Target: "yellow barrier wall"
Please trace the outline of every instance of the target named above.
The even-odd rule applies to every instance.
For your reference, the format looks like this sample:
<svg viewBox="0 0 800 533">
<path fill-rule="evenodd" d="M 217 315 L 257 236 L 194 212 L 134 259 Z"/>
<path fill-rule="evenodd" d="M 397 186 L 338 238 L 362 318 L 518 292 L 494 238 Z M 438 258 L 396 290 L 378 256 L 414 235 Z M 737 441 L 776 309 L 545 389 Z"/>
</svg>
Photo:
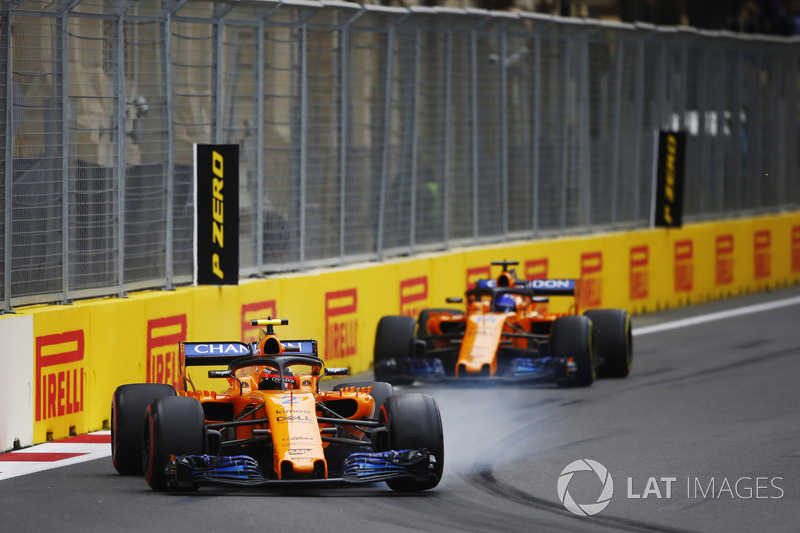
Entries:
<svg viewBox="0 0 800 533">
<path fill-rule="evenodd" d="M 177 342 L 181 341 L 256 340 L 259 329 L 248 326 L 251 318 L 286 317 L 290 323 L 277 331 L 285 339 L 318 339 L 320 351 L 329 366 L 349 366 L 354 374 L 370 368 L 375 328 L 380 317 L 391 313 L 413 316 L 426 307 L 443 307 L 447 296 L 463 296 L 464 290 L 478 279 L 497 275 L 499 268 L 489 269 L 489 262 L 506 259 L 520 262 L 517 271 L 521 277 L 582 278 L 580 309 L 604 307 L 623 308 L 638 314 L 800 282 L 800 212 L 781 215 L 689 225 L 677 230 L 646 230 L 504 244 L 481 248 L 468 248 L 381 263 L 369 263 L 345 268 L 290 274 L 223 287 L 192 287 L 132 294 L 127 298 L 81 301 L 69 306 L 39 306 L 18 309 L 17 313 L 33 315 L 34 443 L 107 427 L 112 393 L 119 384 L 150 381 L 178 384 Z M 209 380 L 202 369 L 191 375 L 197 388 L 219 389 L 221 382 Z"/>
</svg>

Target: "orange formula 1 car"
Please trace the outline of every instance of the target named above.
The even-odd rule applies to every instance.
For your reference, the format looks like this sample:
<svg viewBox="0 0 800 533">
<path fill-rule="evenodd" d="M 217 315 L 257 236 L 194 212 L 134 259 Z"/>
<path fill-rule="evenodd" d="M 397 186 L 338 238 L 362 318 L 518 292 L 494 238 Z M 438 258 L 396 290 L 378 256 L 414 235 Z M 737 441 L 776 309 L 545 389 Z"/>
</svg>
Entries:
<svg viewBox="0 0 800 533">
<path fill-rule="evenodd" d="M 279 319 L 253 320 L 252 325 L 267 327 L 258 343 L 223 342 L 179 343 L 184 388 L 180 390 L 164 384 L 130 384 L 117 387 L 111 405 L 111 441 L 113 465 L 120 474 L 143 474 L 153 490 L 190 490 L 206 484 L 244 486 L 278 485 L 282 483 L 322 483 L 341 482 L 368 483 L 384 481 L 395 491 L 419 491 L 436 487 L 443 473 L 443 435 L 439 409 L 432 397 L 421 394 L 394 395 L 393 386 L 384 382 L 343 383 L 328 391 L 319 388 L 321 378 L 348 374 L 347 368 L 326 368 L 318 355 L 316 340 L 279 341 L 272 326 L 288 323 Z M 223 365 L 224 369 L 208 370 L 209 377 L 228 381 L 228 389 L 221 393 L 195 389 L 186 367 Z"/>
<path fill-rule="evenodd" d="M 591 310 L 579 315 L 577 294 L 580 284 L 578 279 L 548 279 L 520 280 L 509 267 L 519 263 L 503 261 L 491 263 L 504 269 L 496 279 L 479 280 L 474 288 L 466 291 L 466 298 L 447 298 L 448 303 L 465 303 L 466 312 L 459 309 L 426 309 L 416 319 L 404 316 L 385 316 L 378 322 L 374 351 L 374 370 L 376 379 L 397 384 L 408 384 L 417 379 L 478 378 L 497 378 L 554 381 L 563 385 L 590 386 L 598 376 L 625 377 L 630 373 L 632 361 L 632 340 L 629 316 L 625 310 L 609 309 Z M 550 298 L 559 296 L 573 297 L 568 312 L 552 313 L 543 308 Z"/>
</svg>

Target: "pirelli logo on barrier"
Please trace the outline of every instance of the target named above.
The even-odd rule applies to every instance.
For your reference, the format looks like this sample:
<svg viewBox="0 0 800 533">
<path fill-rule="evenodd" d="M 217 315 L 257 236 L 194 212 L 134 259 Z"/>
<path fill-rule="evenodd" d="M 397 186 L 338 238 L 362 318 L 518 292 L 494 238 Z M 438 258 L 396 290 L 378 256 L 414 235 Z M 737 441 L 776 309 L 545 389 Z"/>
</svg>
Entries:
<svg viewBox="0 0 800 533">
<path fill-rule="evenodd" d="M 40 421 L 82 412 L 84 410 L 85 370 L 84 361 L 85 351 L 84 330 L 75 330 L 61 333 L 36 337 L 35 344 L 35 420 Z"/>
<path fill-rule="evenodd" d="M 800 226 L 794 226 L 791 230 L 791 266 L 792 272 L 796 273 L 800 272 Z"/>
<path fill-rule="evenodd" d="M 259 341 L 261 327 L 251 325 L 251 320 L 256 319 L 273 318 L 277 318 L 277 305 L 275 300 L 266 300 L 268 301 L 256 302 L 242 305 L 241 310 L 241 335 L 242 341 L 246 343 Z"/>
<path fill-rule="evenodd" d="M 427 275 L 415 278 L 401 280 L 399 288 L 400 294 L 400 314 L 412 317 L 417 317 L 421 311 L 427 307 L 428 293 L 428 280 Z"/>
<path fill-rule="evenodd" d="M 728 234 L 717 236 L 715 245 L 716 263 L 716 271 L 715 282 L 718 287 L 732 284 L 734 280 L 734 240 L 733 235 Z"/>
<path fill-rule="evenodd" d="M 649 298 L 649 247 L 646 245 L 630 247 L 629 258 L 629 300 L 639 300 Z"/>
<path fill-rule="evenodd" d="M 157 383 L 170 384 L 178 390 L 184 390 L 181 381 L 181 363 L 178 348 L 178 343 L 187 341 L 187 315 L 182 315 L 173 316 L 148 320 L 147 325 L 147 346 L 146 383 Z"/>
<path fill-rule="evenodd" d="M 662 130 L 657 132 L 656 163 L 652 221 L 654 226 L 673 227 L 680 227 L 682 223 L 683 191 L 685 158 L 686 132 L 675 132 Z"/>
<path fill-rule="evenodd" d="M 357 351 L 357 315 L 358 303 L 357 288 L 342 290 L 325 293 L 326 352 L 326 359 L 331 360 L 356 355 Z"/>
<path fill-rule="evenodd" d="M 769 230 L 759 230 L 754 233 L 754 276 L 756 280 L 762 280 L 771 276 L 771 234 Z"/>
<path fill-rule="evenodd" d="M 212 145 L 194 144 L 195 209 L 194 216 L 194 265 L 195 283 L 199 285 L 237 285 L 239 276 L 239 167 L 239 145 Z"/>
<path fill-rule="evenodd" d="M 541 258 L 537 259 L 524 261 L 524 274 L 523 276 L 525 280 L 542 279 L 548 278 L 549 268 L 549 260 L 546 258 Z"/>
<path fill-rule="evenodd" d="M 602 269 L 603 271 L 603 256 L 601 251 L 591 252 L 581 254 L 580 263 L 580 273 L 581 279 L 579 293 L 580 309 L 585 310 L 600 307 L 602 306 L 603 288 Z"/>
<path fill-rule="evenodd" d="M 693 252 L 693 240 L 681 240 L 674 243 L 674 289 L 676 293 L 685 292 L 691 292 L 693 288 L 694 259 Z"/>
<path fill-rule="evenodd" d="M 480 267 L 474 267 L 466 269 L 466 289 L 469 290 L 475 288 L 478 280 L 491 279 L 491 266 L 482 266 Z"/>
</svg>

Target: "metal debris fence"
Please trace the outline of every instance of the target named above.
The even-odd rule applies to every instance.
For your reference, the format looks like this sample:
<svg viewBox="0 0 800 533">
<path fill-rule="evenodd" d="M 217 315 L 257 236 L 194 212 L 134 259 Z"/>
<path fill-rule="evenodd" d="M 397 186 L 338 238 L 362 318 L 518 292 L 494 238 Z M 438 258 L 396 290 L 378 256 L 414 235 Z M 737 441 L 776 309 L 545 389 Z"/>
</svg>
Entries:
<svg viewBox="0 0 800 533">
<path fill-rule="evenodd" d="M 746 216 L 800 207 L 800 153 L 798 149 L 800 40 L 559 18 L 530 14 L 444 8 L 393 8 L 337 2 L 313 1 L 67 0 L 0 2 L 0 192 L 1 300 L 5 312 L 19 305 L 125 293 L 143 288 L 168 288 L 192 282 L 192 143 L 240 144 L 240 272 L 247 276 L 372 260 L 452 247 L 649 226 L 654 132 L 662 127 L 689 131 L 685 215 L 687 221 Z"/>
</svg>

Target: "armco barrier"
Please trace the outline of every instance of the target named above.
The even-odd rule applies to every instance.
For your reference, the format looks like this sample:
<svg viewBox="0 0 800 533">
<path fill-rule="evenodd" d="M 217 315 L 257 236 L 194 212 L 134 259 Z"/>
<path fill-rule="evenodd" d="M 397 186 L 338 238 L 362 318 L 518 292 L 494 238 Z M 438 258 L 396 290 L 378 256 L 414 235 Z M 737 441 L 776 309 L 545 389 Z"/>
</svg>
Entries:
<svg viewBox="0 0 800 533">
<path fill-rule="evenodd" d="M 131 382 L 177 383 L 177 343 L 182 340 L 256 340 L 259 330 L 248 325 L 250 319 L 270 316 L 289 319 L 290 324 L 279 329 L 284 338 L 315 338 L 326 361 L 332 366 L 349 366 L 354 373 L 369 369 L 376 323 L 385 314 L 416 315 L 423 307 L 443 307 L 447 296 L 460 296 L 474 280 L 498 273 L 490 270 L 489 262 L 503 259 L 519 261 L 518 273 L 523 277 L 566 277 L 582 279 L 581 308 L 613 307 L 641 313 L 800 283 L 800 212 L 779 215 L 692 225 L 672 230 L 649 230 L 513 243 L 477 249 L 469 248 L 399 260 L 245 281 L 237 286 L 180 288 L 174 291 L 141 292 L 124 299 L 84 300 L 68 306 L 41 306 L 22 308 L 0 320 L 4 340 L 2 388 L 6 417 L 0 419 L 0 446 L 9 450 L 17 439 L 22 446 L 99 429 L 108 424 L 111 394 L 118 385 Z M 219 388 L 205 376 L 192 375 L 197 388 Z"/>
</svg>

